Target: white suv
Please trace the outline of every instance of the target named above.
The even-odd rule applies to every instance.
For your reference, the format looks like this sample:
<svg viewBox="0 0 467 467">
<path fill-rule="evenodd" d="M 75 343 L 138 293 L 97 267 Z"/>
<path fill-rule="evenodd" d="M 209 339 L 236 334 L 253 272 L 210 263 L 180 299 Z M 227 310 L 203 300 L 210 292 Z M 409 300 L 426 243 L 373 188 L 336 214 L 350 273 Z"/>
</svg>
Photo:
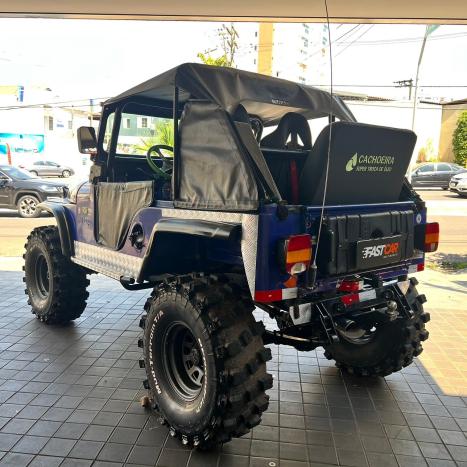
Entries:
<svg viewBox="0 0 467 467">
<path fill-rule="evenodd" d="M 465 172 L 453 176 L 450 180 L 449 187 L 450 190 L 456 192 L 459 196 L 463 197 L 467 197 L 467 172 Z"/>
</svg>

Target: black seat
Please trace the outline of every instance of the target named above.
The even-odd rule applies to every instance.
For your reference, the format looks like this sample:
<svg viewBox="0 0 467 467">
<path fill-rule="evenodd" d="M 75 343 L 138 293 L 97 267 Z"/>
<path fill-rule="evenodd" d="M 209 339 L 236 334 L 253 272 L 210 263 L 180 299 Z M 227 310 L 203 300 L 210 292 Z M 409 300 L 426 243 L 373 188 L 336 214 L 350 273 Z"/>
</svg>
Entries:
<svg viewBox="0 0 467 467">
<path fill-rule="evenodd" d="M 266 136 L 261 141 L 261 147 L 280 149 L 296 149 L 307 150 L 311 149 L 311 132 L 308 122 L 304 116 L 300 114 L 292 112 L 290 112 L 282 117 L 277 127 L 273 132 Z M 299 137 L 301 141 L 300 145 L 298 141 Z M 290 136 L 291 141 L 288 142 Z"/>
<path fill-rule="evenodd" d="M 412 131 L 352 122 L 336 122 L 332 124 L 328 181 L 326 204 L 362 204 L 398 201 L 405 174 L 408 168 L 417 137 Z M 323 198 L 330 131 L 331 126 L 329 125 L 322 130 L 306 160 L 300 178 L 300 203 L 310 205 L 321 205 Z"/>
<path fill-rule="evenodd" d="M 309 151 L 312 145 L 311 140 L 311 132 L 308 122 L 305 117 L 297 113 L 290 112 L 283 116 L 275 130 L 261 140 L 261 148 L 268 164 L 269 168 L 282 196 L 290 202 L 296 205 L 299 201 L 299 175 L 304 163 L 306 153 L 301 153 L 298 151 Z"/>
</svg>

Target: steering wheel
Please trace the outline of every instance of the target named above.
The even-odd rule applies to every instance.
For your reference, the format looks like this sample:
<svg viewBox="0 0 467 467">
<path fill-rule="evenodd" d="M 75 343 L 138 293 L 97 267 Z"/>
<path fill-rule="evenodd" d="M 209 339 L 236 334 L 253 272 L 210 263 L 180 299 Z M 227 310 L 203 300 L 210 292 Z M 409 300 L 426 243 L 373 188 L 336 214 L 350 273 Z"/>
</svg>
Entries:
<svg viewBox="0 0 467 467">
<path fill-rule="evenodd" d="M 172 146 L 164 145 L 154 145 L 149 148 L 146 155 L 146 159 L 149 166 L 155 173 L 162 177 L 166 179 L 170 179 L 173 166 L 173 156 L 169 156 L 163 153 L 162 150 L 170 151 L 173 153 L 174 150 Z M 152 159 L 152 152 L 156 152 L 163 162 L 162 167 L 159 167 Z"/>
</svg>

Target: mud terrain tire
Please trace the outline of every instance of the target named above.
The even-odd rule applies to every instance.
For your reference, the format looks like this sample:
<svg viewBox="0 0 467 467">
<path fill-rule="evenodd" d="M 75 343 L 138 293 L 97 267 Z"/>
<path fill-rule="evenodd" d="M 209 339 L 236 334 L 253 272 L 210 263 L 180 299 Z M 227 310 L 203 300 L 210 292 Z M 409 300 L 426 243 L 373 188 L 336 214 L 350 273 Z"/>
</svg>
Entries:
<svg viewBox="0 0 467 467">
<path fill-rule="evenodd" d="M 25 247 L 26 251 L 23 257 L 25 261 L 23 268 L 25 275 L 23 280 L 26 284 L 25 293 L 29 296 L 28 303 L 32 308 L 32 313 L 36 315 L 38 319 L 47 324 L 65 323 L 77 319 L 82 313 L 86 306 L 86 301 L 89 295 L 85 288 L 89 285 L 85 270 L 72 262 L 62 254 L 59 234 L 57 227 L 53 226 L 36 227 L 28 237 Z"/>
<path fill-rule="evenodd" d="M 366 344 L 360 345 L 348 342 L 343 339 L 338 343 L 325 347 L 325 357 L 336 360 L 336 366 L 349 373 L 359 376 L 385 376 L 398 371 L 412 363 L 414 358 L 423 352 L 422 342 L 428 338 L 429 332 L 425 329 L 425 325 L 430 319 L 430 314 L 423 309 L 423 303 L 427 301 L 424 295 L 419 295 L 415 287 L 418 282 L 415 278 L 411 278 L 406 297 L 414 313 L 412 318 L 397 319 L 393 322 L 384 325 L 377 329 L 373 340 Z"/>
<path fill-rule="evenodd" d="M 272 376 L 266 372 L 266 361 L 271 360 L 271 350 L 264 347 L 262 337 L 264 326 L 261 322 L 256 322 L 252 313 L 254 307 L 250 298 L 243 293 L 244 288 L 235 286 L 225 277 L 187 275 L 156 287 L 145 305 L 146 314 L 141 320 L 140 325 L 144 330 L 144 337 L 138 343 L 144 350 L 144 360 L 140 360 L 140 366 L 146 368 L 147 379 L 144 383 L 149 392 L 149 397 L 152 408 L 159 412 L 161 422 L 168 424 L 172 437 L 178 437 L 185 445 L 209 448 L 241 436 L 260 423 L 262 413 L 267 409 L 269 397 L 265 392 L 273 386 Z M 189 369 L 184 373 L 184 362 L 188 359 Z M 194 378 L 187 378 L 195 365 Z"/>
</svg>

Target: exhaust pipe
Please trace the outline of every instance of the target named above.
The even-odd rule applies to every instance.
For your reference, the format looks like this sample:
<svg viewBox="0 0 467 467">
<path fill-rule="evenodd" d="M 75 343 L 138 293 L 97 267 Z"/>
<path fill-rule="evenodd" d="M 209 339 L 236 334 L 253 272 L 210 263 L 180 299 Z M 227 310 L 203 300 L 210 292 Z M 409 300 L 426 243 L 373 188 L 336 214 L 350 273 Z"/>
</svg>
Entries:
<svg viewBox="0 0 467 467">
<path fill-rule="evenodd" d="M 365 334 L 365 330 L 359 327 L 356 322 L 350 319 L 344 318 L 339 318 L 335 320 L 335 324 L 338 332 L 349 339 L 359 339 Z"/>
</svg>

